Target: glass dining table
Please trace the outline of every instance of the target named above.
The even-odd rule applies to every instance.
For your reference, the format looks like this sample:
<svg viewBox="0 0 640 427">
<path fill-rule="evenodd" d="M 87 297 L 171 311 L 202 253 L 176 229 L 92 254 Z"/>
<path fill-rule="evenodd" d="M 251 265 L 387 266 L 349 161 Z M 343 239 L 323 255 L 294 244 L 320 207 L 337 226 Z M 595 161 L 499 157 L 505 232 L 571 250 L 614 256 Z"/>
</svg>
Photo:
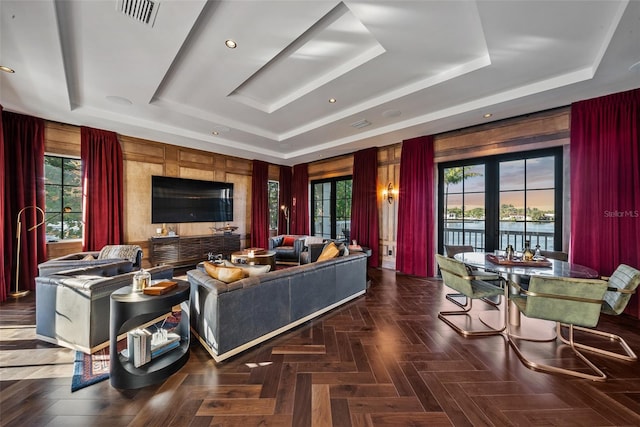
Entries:
<svg viewBox="0 0 640 427">
<path fill-rule="evenodd" d="M 533 263 L 525 265 L 504 265 L 496 262 L 496 257 L 493 253 L 477 252 L 465 252 L 454 255 L 454 258 L 472 267 L 499 274 L 508 280 L 509 284 L 521 284 L 523 277 L 538 276 L 584 278 L 599 278 L 597 271 L 588 267 L 563 261 L 548 258 L 538 266 Z M 509 313 L 508 320 L 512 336 L 533 341 L 548 341 L 556 338 L 555 323 L 538 319 L 521 318 L 521 314 L 515 303 L 509 302 Z M 504 317 L 494 312 L 484 312 L 479 316 L 485 324 L 498 329 Z M 511 290 L 515 292 L 515 287 Z"/>
</svg>

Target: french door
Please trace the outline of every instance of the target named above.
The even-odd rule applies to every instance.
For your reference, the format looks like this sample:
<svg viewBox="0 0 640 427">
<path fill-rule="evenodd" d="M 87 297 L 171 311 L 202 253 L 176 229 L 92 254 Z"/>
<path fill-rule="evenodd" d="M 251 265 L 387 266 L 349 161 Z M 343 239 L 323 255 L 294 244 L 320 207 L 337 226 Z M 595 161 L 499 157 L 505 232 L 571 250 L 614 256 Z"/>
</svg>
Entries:
<svg viewBox="0 0 640 427">
<path fill-rule="evenodd" d="M 476 251 L 491 251 L 505 248 L 509 243 L 517 250 L 521 250 L 528 239 L 534 249 L 538 244 L 542 250 L 562 250 L 562 148 L 511 154 L 439 164 L 439 218 L 438 251 L 442 254 L 444 245 L 472 245 Z"/>
</svg>

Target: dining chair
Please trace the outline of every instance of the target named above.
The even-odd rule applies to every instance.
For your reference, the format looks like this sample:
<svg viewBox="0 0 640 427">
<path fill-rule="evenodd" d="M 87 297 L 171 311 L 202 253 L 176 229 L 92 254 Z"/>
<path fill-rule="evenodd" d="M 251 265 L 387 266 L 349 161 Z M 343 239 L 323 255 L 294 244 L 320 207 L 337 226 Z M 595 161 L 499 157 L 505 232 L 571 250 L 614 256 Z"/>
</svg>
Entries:
<svg viewBox="0 0 640 427">
<path fill-rule="evenodd" d="M 474 252 L 475 250 L 473 246 L 469 245 L 444 245 L 445 255 L 450 258 L 454 258 L 456 254 L 467 252 Z M 479 269 L 467 266 L 470 273 L 482 280 L 489 281 L 497 281 L 501 280 L 501 276 L 496 273 L 480 270 Z M 466 297 L 460 293 L 448 293 L 445 297 L 451 302 L 463 308 L 467 303 Z M 491 306 L 498 307 L 500 303 L 500 296 L 492 298 L 483 298 L 482 300 Z"/>
<path fill-rule="evenodd" d="M 602 277 L 607 281 L 608 285 L 601 308 L 601 313 L 609 315 L 620 315 L 624 311 L 632 296 L 636 291 L 640 283 L 640 270 L 629 266 L 625 264 L 620 264 L 610 277 Z M 624 353 L 620 353 L 593 346 L 580 343 L 573 343 L 576 347 L 599 354 L 628 361 L 637 361 L 637 356 L 626 342 L 621 336 L 595 329 L 579 327 L 574 327 L 574 329 L 618 343 Z M 558 336 L 566 343 L 567 339 L 563 336 L 562 332 L 568 326 L 563 324 L 558 324 Z"/>
<path fill-rule="evenodd" d="M 594 327 L 599 322 L 600 310 L 607 287 L 607 282 L 599 279 L 580 279 L 572 278 L 532 276 L 528 288 L 524 289 L 517 284 L 510 284 L 515 288 L 509 298 L 526 317 L 551 321 L 568 325 L 568 340 L 560 340 L 569 346 L 578 358 L 588 366 L 592 373 L 586 373 L 577 369 L 564 368 L 529 360 L 516 342 L 517 337 L 512 334 L 511 327 L 507 323 L 507 337 L 509 343 L 522 363 L 529 369 L 549 373 L 564 374 L 597 381 L 603 381 L 607 378 L 605 374 L 579 351 L 574 340 L 574 328 L 579 327 Z"/>
<path fill-rule="evenodd" d="M 551 259 L 567 262 L 568 260 L 568 253 L 559 251 L 545 250 L 540 250 L 540 254 L 546 258 Z M 526 289 L 530 280 L 530 275 L 523 275 L 520 277 L 521 285 Z"/>
<path fill-rule="evenodd" d="M 568 253 L 560 251 L 541 250 L 540 252 L 542 256 L 546 258 L 558 260 L 567 262 L 568 260 Z"/>
<path fill-rule="evenodd" d="M 445 286 L 455 290 L 466 298 L 466 305 L 456 304 L 462 308 L 462 310 L 452 311 L 442 311 L 438 313 L 438 318 L 450 326 L 458 333 L 464 336 L 481 336 L 496 335 L 505 330 L 507 317 L 506 308 L 505 311 L 504 326 L 499 329 L 470 330 L 462 328 L 451 321 L 448 317 L 453 316 L 468 315 L 472 308 L 472 303 L 474 299 L 478 299 L 503 295 L 507 290 L 505 281 L 501 278 L 493 282 L 489 282 L 481 279 L 477 276 L 471 274 L 464 263 L 454 259 L 436 253 L 437 260 L 443 279 Z"/>
</svg>

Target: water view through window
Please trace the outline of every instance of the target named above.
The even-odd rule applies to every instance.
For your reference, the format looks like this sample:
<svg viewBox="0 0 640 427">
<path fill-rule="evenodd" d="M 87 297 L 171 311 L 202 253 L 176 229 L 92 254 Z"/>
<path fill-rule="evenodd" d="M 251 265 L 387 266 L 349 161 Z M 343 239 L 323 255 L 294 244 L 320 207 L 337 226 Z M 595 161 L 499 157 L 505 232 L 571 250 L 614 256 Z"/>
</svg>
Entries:
<svg viewBox="0 0 640 427">
<path fill-rule="evenodd" d="M 530 152 L 525 158 L 501 157 L 483 159 L 476 164 L 470 163 L 458 165 L 450 164 L 440 166 L 440 205 L 444 207 L 440 212 L 442 245 L 469 245 L 480 251 L 504 249 L 510 244 L 518 251 L 522 250 L 527 239 L 534 249 L 538 244 L 542 250 L 560 250 L 560 223 L 557 215 L 562 193 L 561 178 L 557 176 L 561 166 L 561 151 L 556 150 L 553 154 L 540 156 Z"/>
</svg>

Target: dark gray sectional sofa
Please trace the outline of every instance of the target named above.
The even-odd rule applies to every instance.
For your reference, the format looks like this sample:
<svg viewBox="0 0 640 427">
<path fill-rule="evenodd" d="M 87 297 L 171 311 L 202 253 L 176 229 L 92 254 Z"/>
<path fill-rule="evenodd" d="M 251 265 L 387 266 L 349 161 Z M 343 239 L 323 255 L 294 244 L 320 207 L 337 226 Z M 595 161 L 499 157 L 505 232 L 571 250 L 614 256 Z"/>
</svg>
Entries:
<svg viewBox="0 0 640 427">
<path fill-rule="evenodd" d="M 133 276 L 138 271 L 132 270 L 132 262 L 124 260 L 113 261 L 109 263 L 59 272 L 51 275 L 36 277 L 36 334 L 39 339 L 88 353 L 94 352 L 109 345 L 110 296 L 113 291 L 132 284 Z M 147 270 L 153 279 L 170 279 L 173 275 L 173 268 L 169 266 L 159 266 Z"/>
<path fill-rule="evenodd" d="M 201 269 L 192 270 L 187 273 L 191 288 L 191 326 L 194 333 L 217 363 L 320 315 L 365 293 L 367 281 L 366 274 L 367 255 L 360 253 L 350 255 L 293 267 L 247 278 L 227 284 L 212 278 Z"/>
</svg>

